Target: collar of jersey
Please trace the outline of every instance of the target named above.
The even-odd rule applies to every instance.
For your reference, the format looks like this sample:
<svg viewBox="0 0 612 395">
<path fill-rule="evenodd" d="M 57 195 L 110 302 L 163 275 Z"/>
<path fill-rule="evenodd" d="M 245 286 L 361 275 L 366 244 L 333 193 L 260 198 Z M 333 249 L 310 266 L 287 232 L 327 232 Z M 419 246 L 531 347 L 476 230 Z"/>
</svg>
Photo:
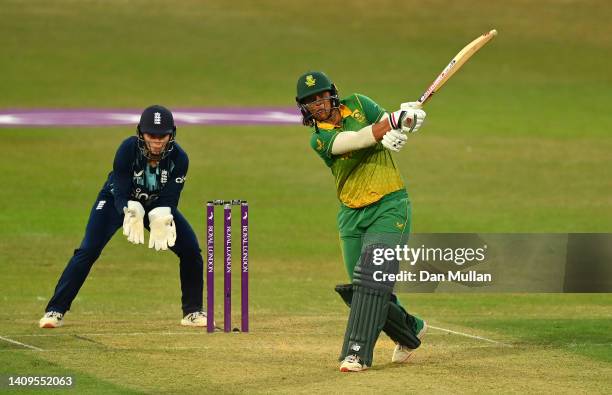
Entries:
<svg viewBox="0 0 612 395">
<path fill-rule="evenodd" d="M 352 112 L 348 107 L 343 104 L 340 104 L 339 108 L 342 119 L 346 118 L 352 114 Z M 336 126 L 330 123 L 326 122 L 317 122 L 317 127 L 321 129 L 328 130 L 332 130 L 336 128 Z"/>
</svg>

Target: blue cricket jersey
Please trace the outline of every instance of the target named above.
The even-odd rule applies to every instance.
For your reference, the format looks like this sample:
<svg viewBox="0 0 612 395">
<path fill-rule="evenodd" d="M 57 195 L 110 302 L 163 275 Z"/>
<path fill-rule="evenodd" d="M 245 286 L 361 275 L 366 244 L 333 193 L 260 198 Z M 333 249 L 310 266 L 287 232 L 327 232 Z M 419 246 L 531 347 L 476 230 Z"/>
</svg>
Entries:
<svg viewBox="0 0 612 395">
<path fill-rule="evenodd" d="M 177 207 L 187 174 L 189 160 L 187 155 L 175 141 L 173 151 L 158 163 L 157 167 L 151 167 L 148 163 L 148 159 L 143 155 L 138 146 L 138 140 L 137 136 L 131 136 L 122 142 L 117 151 L 114 160 L 113 167 L 102 189 L 113 195 L 116 210 L 123 216 L 123 208 L 127 206 L 127 200 L 137 200 L 144 206 L 147 211 L 156 207 Z"/>
</svg>

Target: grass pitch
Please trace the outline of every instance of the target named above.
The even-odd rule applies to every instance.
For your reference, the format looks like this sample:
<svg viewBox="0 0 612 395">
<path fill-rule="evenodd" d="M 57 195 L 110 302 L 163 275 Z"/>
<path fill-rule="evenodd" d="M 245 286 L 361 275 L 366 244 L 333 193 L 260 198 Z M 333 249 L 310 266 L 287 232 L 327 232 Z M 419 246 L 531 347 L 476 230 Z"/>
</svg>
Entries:
<svg viewBox="0 0 612 395">
<path fill-rule="evenodd" d="M 203 393 L 344 392 L 347 388 L 367 392 L 391 391 L 451 393 L 462 392 L 507 392 L 604 393 L 611 388 L 609 296 L 542 295 L 530 296 L 492 296 L 482 305 L 485 298 L 478 296 L 419 295 L 408 299 L 433 326 L 482 338 L 468 337 L 431 328 L 421 348 L 407 365 L 394 365 L 389 361 L 394 344 L 384 337 L 377 345 L 374 368 L 364 374 L 344 375 L 337 372 L 338 365 L 335 360 L 340 348 L 340 334 L 345 326 L 346 310 L 339 301 L 332 300 L 313 314 L 268 307 L 274 298 L 264 295 L 259 285 L 256 290 L 252 334 L 207 334 L 200 330 L 183 328 L 177 325 L 176 306 L 170 301 L 164 306 L 154 307 L 143 304 L 141 311 L 118 302 L 99 310 L 82 309 L 70 315 L 66 328 L 53 331 L 37 331 L 31 316 L 15 312 L 9 317 L 10 328 L 3 327 L 3 333 L 13 339 L 46 351 L 32 351 L 16 346 L 2 345 L 0 356 L 13 373 L 75 375 L 78 390 L 137 392 Z M 140 284 L 133 284 L 134 293 L 144 299 L 148 298 Z M 277 292 L 289 292 L 289 286 L 278 288 Z"/>
<path fill-rule="evenodd" d="M 174 255 L 128 244 L 119 233 L 109 244 L 92 271 L 66 319 L 64 329 L 40 331 L 35 325 L 72 250 L 79 243 L 91 204 L 109 168 L 104 167 L 125 132 L 115 128 L 86 131 L 57 129 L 2 131 L 19 150 L 11 151 L 8 185 L 19 185 L 20 177 L 31 181 L 41 174 L 42 167 L 19 168 L 20 157 L 43 158 L 45 175 L 56 181 L 19 196 L 3 214 L 5 222 L 13 225 L 2 229 L 2 304 L 0 336 L 44 350 L 40 352 L 0 340 L 1 374 L 76 374 L 78 389 L 99 392 L 230 392 L 342 392 L 349 388 L 368 392 L 378 390 L 452 392 L 512 392 L 516 391 L 597 392 L 612 386 L 611 295 L 402 295 L 403 302 L 432 325 L 483 339 L 432 329 L 411 363 L 400 367 L 389 363 L 393 345 L 386 337 L 377 346 L 373 370 L 348 377 L 337 372 L 337 358 L 348 311 L 332 289 L 345 279 L 334 227 L 335 200 L 326 171 L 314 171 L 319 164 L 309 153 L 300 129 L 289 127 L 272 130 L 252 127 L 211 129 L 194 127 L 181 130 L 180 140 L 188 152 L 207 146 L 207 155 L 192 155 L 189 178 L 180 206 L 200 236 L 204 233 L 204 197 L 219 195 L 244 196 L 251 204 L 251 334 L 207 334 L 203 331 L 180 327 L 178 267 Z M 443 156 L 461 156 L 456 161 L 480 171 L 481 179 L 495 180 L 494 174 L 466 151 L 458 153 L 440 147 L 457 145 L 462 138 L 422 135 L 418 142 L 422 156 L 412 189 L 416 207 L 415 227 L 424 230 L 472 228 L 506 232 L 517 226 L 528 231 L 572 228 L 569 223 L 606 227 L 598 207 L 590 207 L 594 214 L 585 220 L 593 191 L 581 191 L 588 197 L 571 202 L 563 218 L 552 218 L 544 225 L 541 210 L 552 206 L 537 183 L 523 185 L 533 190 L 531 206 L 515 205 L 514 197 L 488 190 L 476 194 L 473 183 L 450 179 L 454 161 L 428 159 L 422 151 L 435 150 Z M 281 150 L 284 142 L 303 150 L 305 160 L 292 166 L 298 177 L 288 179 L 275 163 L 290 163 L 296 155 Z M 590 150 L 591 174 L 598 175 L 597 159 L 605 161 L 605 149 L 580 142 Z M 443 207 L 444 184 L 458 196 L 472 195 L 477 201 L 453 200 L 451 207 Z M 273 136 L 267 155 L 258 155 L 254 148 L 263 135 Z M 245 145 L 223 151 L 224 137 L 229 133 Z M 515 218 L 526 209 L 535 214 L 518 223 Z M 533 180 L 546 179 L 544 170 L 532 172 Z M 77 169 L 66 165 L 88 157 Z M 400 159 L 407 170 L 414 157 Z M 447 211 L 453 222 L 436 218 Z M 522 137 L 506 140 L 506 144 L 518 144 Z M 495 138 L 481 140 L 494 148 Z M 253 169 L 246 176 L 239 173 L 248 166 Z M 91 132 L 96 141 L 81 138 Z M 542 144 L 562 144 L 545 138 Z M 494 205 L 506 206 L 506 210 L 493 210 Z M 223 289 L 218 276 L 217 291 Z"/>
<path fill-rule="evenodd" d="M 82 236 L 89 210 L 110 168 L 115 148 L 133 128 L 45 129 L 0 129 L 3 141 L 0 228 L 0 336 L 44 351 L 0 340 L 0 374 L 76 375 L 78 391 L 99 393 L 308 392 L 500 392 L 609 393 L 612 387 L 612 295 L 402 295 L 405 305 L 435 326 L 464 334 L 432 329 L 411 363 L 400 367 L 389 364 L 393 344 L 384 338 L 376 348 L 374 369 L 361 375 L 340 375 L 336 361 L 347 313 L 332 287 L 345 280 L 335 228 L 336 202 L 331 175 L 308 146 L 308 131 L 298 126 L 279 127 L 179 127 L 178 140 L 191 156 L 190 169 L 180 208 L 202 236 L 205 200 L 222 196 L 247 198 L 251 205 L 251 334 L 211 334 L 180 327 L 178 268 L 174 256 L 130 245 L 119 234 L 111 241 L 91 273 L 60 330 L 42 331 L 35 327 L 62 269 Z M 495 26 L 500 34 L 459 72 L 428 105 L 428 123 L 397 158 L 413 201 L 415 232 L 611 232 L 612 216 L 610 108 L 612 87 L 608 66 L 612 54 L 609 6 L 605 1 L 563 2 L 401 2 L 334 4 L 327 2 L 284 4 L 273 2 L 218 4 L 146 2 L 25 2 L 2 1 L 0 74 L 4 76 L 0 107 L 143 107 L 157 101 L 169 106 L 292 105 L 295 78 L 306 69 L 324 69 L 335 79 L 343 93 L 364 92 L 392 111 L 401 101 L 414 100 L 459 49 L 477 35 Z"/>
</svg>

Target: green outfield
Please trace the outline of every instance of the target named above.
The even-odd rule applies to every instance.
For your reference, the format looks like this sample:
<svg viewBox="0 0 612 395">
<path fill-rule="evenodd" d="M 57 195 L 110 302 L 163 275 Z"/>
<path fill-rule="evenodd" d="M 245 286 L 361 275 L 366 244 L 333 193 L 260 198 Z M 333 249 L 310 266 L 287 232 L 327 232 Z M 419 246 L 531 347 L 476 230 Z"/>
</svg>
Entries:
<svg viewBox="0 0 612 395">
<path fill-rule="evenodd" d="M 251 209 L 251 334 L 209 334 L 180 326 L 178 263 L 173 255 L 131 245 L 118 233 L 94 267 L 62 329 L 42 331 L 36 326 L 60 273 L 80 241 L 90 208 L 110 168 L 116 147 L 134 128 L 0 128 L 3 142 L 0 226 L 0 336 L 22 344 L 0 340 L 0 374 L 75 375 L 79 392 L 136 393 L 378 392 L 491 393 L 533 392 L 574 393 L 609 393 L 612 389 L 612 294 L 505 294 L 478 295 L 436 294 L 401 295 L 406 306 L 434 325 L 411 363 L 400 367 L 389 363 L 393 345 L 385 336 L 376 349 L 374 369 L 363 374 L 341 375 L 336 364 L 348 311 L 332 288 L 345 280 L 335 221 L 337 205 L 332 175 L 308 145 L 309 131 L 298 126 L 192 126 L 179 128 L 178 141 L 190 155 L 190 171 L 179 207 L 202 237 L 204 230 L 204 200 L 221 197 L 248 199 Z M 413 231 L 423 232 L 612 232 L 612 143 L 609 107 L 612 102 L 610 5 L 604 1 L 417 2 L 279 3 L 274 1 L 203 4 L 196 2 L 28 2 L 0 0 L 3 87 L 0 108 L 143 108 L 155 101 L 172 107 L 292 106 L 296 77 L 307 69 L 323 69 L 334 78 L 342 93 L 363 92 L 391 111 L 404 101 L 416 99 L 460 48 L 479 34 L 495 27 L 500 34 L 468 63 L 429 103 L 427 124 L 396 157 L 413 201 Z"/>
</svg>

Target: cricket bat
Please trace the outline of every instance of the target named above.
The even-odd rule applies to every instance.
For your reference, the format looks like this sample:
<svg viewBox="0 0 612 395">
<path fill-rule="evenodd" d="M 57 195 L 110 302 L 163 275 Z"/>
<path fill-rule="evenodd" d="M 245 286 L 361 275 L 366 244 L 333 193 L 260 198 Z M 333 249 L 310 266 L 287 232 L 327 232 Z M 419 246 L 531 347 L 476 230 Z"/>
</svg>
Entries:
<svg viewBox="0 0 612 395">
<path fill-rule="evenodd" d="M 449 80 L 451 76 L 459 70 L 475 53 L 497 35 L 497 30 L 493 29 L 488 32 L 483 34 L 468 44 L 457 54 L 437 77 L 417 101 L 421 107 Z"/>
</svg>

